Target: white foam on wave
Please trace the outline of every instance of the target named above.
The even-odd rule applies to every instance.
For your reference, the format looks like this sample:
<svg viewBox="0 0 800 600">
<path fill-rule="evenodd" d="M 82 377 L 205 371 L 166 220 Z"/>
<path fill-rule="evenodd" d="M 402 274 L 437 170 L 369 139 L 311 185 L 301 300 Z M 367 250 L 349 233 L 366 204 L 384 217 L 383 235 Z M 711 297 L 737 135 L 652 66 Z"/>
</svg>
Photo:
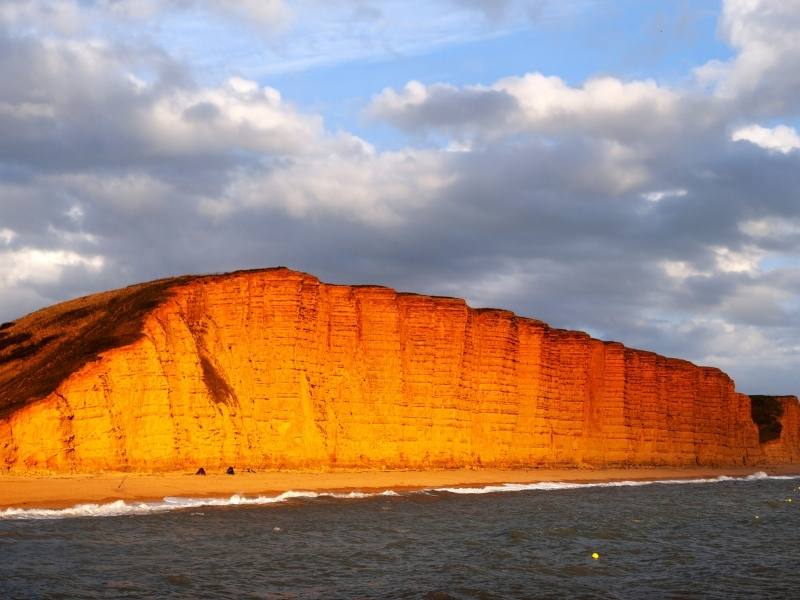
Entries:
<svg viewBox="0 0 800 600">
<path fill-rule="evenodd" d="M 322 497 L 342 499 L 358 499 L 381 496 L 398 496 L 397 492 L 390 490 L 379 492 L 365 492 L 353 491 L 344 493 L 330 492 L 296 491 L 291 490 L 275 496 L 264 496 L 248 497 L 237 494 L 223 498 L 166 497 L 161 501 L 137 502 L 128 502 L 121 500 L 103 504 L 80 504 L 72 507 L 60 509 L 32 508 L 11 508 L 0 510 L 0 520 L 31 520 L 94 517 L 107 517 L 131 515 L 140 515 L 206 507 L 248 506 L 276 504 L 295 499 L 312 499 Z"/>
<path fill-rule="evenodd" d="M 762 471 L 751 474 L 743 479 L 750 480 L 766 479 L 779 480 L 789 480 L 800 479 L 800 476 L 796 475 L 769 475 Z"/>
<path fill-rule="evenodd" d="M 650 480 L 631 480 L 575 483 L 571 482 L 506 483 L 498 485 L 489 485 L 478 487 L 444 487 L 430 488 L 424 491 L 433 492 L 447 492 L 455 494 L 481 494 L 526 491 L 547 491 L 592 488 L 625 487 L 636 487 L 654 485 L 696 484 L 706 484 L 730 481 L 781 480 L 798 479 L 800 476 L 784 476 L 770 475 L 761 471 L 744 477 L 733 477 L 724 475 L 712 478 L 672 479 Z"/>
<path fill-rule="evenodd" d="M 359 499 L 382 496 L 400 496 L 398 492 L 391 490 L 380 492 L 319 492 L 290 490 L 275 496 L 261 496 L 249 497 L 238 494 L 225 498 L 166 497 L 162 501 L 128 502 L 121 500 L 103 504 L 80 504 L 72 507 L 60 509 L 32 508 L 8 508 L 0 511 L 0 520 L 30 520 L 141 515 L 206 507 L 251 506 L 276 504 L 294 500 L 312 499 L 322 497 L 340 499 Z M 445 487 L 427 488 L 414 493 L 445 492 L 455 494 L 483 494 L 528 491 L 548 491 L 590 488 L 633 487 L 654 485 L 705 484 L 732 481 L 783 480 L 800 479 L 800 476 L 789 476 L 770 475 L 762 471 L 743 477 L 722 476 L 711 478 L 652 480 L 632 480 L 576 483 L 570 482 L 547 482 L 494 484 L 478 487 Z"/>
</svg>

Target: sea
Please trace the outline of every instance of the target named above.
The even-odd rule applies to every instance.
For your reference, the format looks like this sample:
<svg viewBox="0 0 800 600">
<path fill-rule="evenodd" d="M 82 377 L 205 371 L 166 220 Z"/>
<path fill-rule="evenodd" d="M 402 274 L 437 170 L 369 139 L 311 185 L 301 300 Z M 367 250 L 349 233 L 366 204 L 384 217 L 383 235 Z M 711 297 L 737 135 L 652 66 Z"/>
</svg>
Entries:
<svg viewBox="0 0 800 600">
<path fill-rule="evenodd" d="M 53 598 L 265 598 L 272 599 L 351 598 L 489 599 L 502 598 L 800 598 L 800 478 L 754 474 L 748 477 L 648 482 L 506 484 L 482 487 L 330 494 L 295 491 L 275 496 L 208 499 L 168 498 L 158 502 L 84 505 L 62 510 L 0 510 L 0 599 Z"/>
</svg>

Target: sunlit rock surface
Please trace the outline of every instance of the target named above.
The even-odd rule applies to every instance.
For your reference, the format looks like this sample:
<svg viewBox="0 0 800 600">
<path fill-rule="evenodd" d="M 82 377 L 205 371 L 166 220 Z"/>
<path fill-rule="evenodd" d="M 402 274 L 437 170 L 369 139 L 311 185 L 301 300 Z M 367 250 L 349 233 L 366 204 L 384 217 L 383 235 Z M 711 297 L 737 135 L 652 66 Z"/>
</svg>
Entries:
<svg viewBox="0 0 800 600">
<path fill-rule="evenodd" d="M 751 396 L 752 416 L 759 429 L 759 439 L 768 462 L 789 464 L 800 463 L 800 405 L 796 396 Z"/>
<path fill-rule="evenodd" d="M 767 425 L 756 424 L 750 397 L 736 392 L 732 380 L 720 370 L 596 340 L 581 332 L 565 331 L 501 310 L 474 310 L 461 300 L 399 293 L 383 287 L 328 285 L 309 275 L 282 268 L 229 274 L 164 280 L 75 300 L 34 313 L 0 330 L 0 468 L 13 471 L 90 472 L 105 470 L 160 471 L 228 466 L 283 469 L 504 467 L 638 465 L 751 465 L 800 461 L 800 420 L 796 397 L 782 397 L 770 405 Z"/>
</svg>

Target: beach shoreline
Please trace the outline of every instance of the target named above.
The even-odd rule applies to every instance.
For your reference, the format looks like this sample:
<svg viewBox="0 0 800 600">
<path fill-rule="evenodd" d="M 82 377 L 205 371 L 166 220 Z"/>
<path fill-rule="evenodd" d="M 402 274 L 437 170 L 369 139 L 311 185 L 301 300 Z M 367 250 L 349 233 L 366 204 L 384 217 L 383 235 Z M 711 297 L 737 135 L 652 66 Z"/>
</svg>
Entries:
<svg viewBox="0 0 800 600">
<path fill-rule="evenodd" d="M 588 469 L 568 468 L 548 469 L 417 470 L 302 472 L 272 471 L 254 473 L 244 472 L 231 475 L 211 473 L 203 477 L 186 472 L 156 473 L 123 473 L 44 475 L 0 475 L 0 508 L 45 508 L 60 509 L 82 504 L 104 504 L 120 500 L 128 502 L 157 501 L 166 497 L 223 498 L 238 495 L 247 497 L 275 496 L 288 491 L 331 492 L 379 492 L 387 490 L 403 491 L 447 487 L 461 487 L 549 482 L 592 483 L 681 479 L 703 479 L 723 476 L 744 477 L 759 472 L 775 475 L 800 475 L 800 464 L 762 467 L 694 467 L 690 468 L 656 467 L 606 468 Z"/>
</svg>

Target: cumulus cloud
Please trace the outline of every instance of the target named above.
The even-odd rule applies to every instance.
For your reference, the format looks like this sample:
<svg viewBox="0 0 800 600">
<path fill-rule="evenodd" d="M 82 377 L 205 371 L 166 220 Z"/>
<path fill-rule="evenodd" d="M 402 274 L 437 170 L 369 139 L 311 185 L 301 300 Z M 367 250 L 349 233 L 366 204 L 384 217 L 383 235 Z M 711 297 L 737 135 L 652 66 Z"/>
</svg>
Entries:
<svg viewBox="0 0 800 600">
<path fill-rule="evenodd" d="M 0 252 L 0 272 L 2 276 L 1 282 L 3 286 L 14 286 L 23 283 L 55 283 L 61 278 L 65 270 L 70 267 L 84 268 L 96 272 L 101 270 L 104 265 L 104 259 L 101 255 L 85 256 L 68 250 L 50 250 L 28 247 L 19 249 Z"/>
<path fill-rule="evenodd" d="M 399 92 L 389 88 L 385 89 L 373 101 L 368 113 L 373 117 L 385 120 L 403 129 L 410 131 L 418 131 L 433 128 L 452 130 L 471 128 L 501 129 L 506 121 L 517 113 L 520 109 L 516 98 L 505 91 L 492 90 L 481 86 L 473 86 L 461 89 L 447 84 L 434 84 L 428 87 L 417 81 L 411 81 Z"/>
<path fill-rule="evenodd" d="M 277 168 L 249 170 L 236 174 L 220 199 L 204 203 L 203 208 L 206 213 L 223 215 L 243 208 L 254 209 L 266 207 L 281 208 L 295 218 L 325 218 L 331 214 L 377 226 L 389 226 L 403 224 L 416 211 L 435 200 L 438 194 L 448 186 L 453 177 L 444 166 L 446 158 L 439 153 L 427 151 L 376 152 L 369 147 L 356 142 L 361 148 L 353 152 L 334 153 L 298 159 Z"/>
<path fill-rule="evenodd" d="M 800 219 L 784 219 L 777 217 L 767 217 L 764 218 L 746 221 L 740 224 L 740 230 L 748 236 L 762 240 L 773 239 L 783 239 L 789 237 L 800 237 Z"/>
<path fill-rule="evenodd" d="M 0 129 L 6 133 L 0 141 L 0 160 L 51 169 L 82 166 L 151 164 L 156 161 L 220 158 L 240 151 L 272 154 L 302 153 L 320 138 L 322 127 L 320 117 L 300 113 L 283 101 L 278 91 L 240 78 L 232 78 L 218 87 L 201 87 L 185 81 L 170 60 L 159 55 L 129 56 L 120 49 L 103 43 L 67 41 L 40 41 L 29 38 L 3 37 L 0 32 L 0 77 L 16 84 L 0 94 Z M 153 73 L 152 81 L 146 83 L 136 75 L 137 66 Z"/>
<path fill-rule="evenodd" d="M 401 131 L 389 150 L 347 131 L 330 131 L 321 115 L 292 105 L 274 88 L 231 73 L 213 82 L 198 81 L 191 67 L 156 45 L 129 45 L 96 33 L 81 33 L 87 4 L 118 19 L 145 20 L 165 11 L 200 10 L 194 1 L 64 2 L 45 15 L 45 3 L 0 3 L 0 78 L 15 85 L 0 86 L 0 321 L 73 295 L 168 275 L 286 264 L 332 281 L 385 284 L 407 290 L 465 296 L 475 305 L 496 305 L 604 337 L 729 368 L 746 391 L 792 392 L 799 363 L 800 213 L 796 132 L 788 127 L 741 126 L 750 123 L 792 122 L 791 75 L 780 81 L 774 73 L 794 65 L 793 50 L 782 36 L 792 26 L 779 4 L 728 1 L 720 29 L 738 54 L 729 62 L 705 65 L 699 73 L 712 88 L 669 86 L 654 80 L 596 76 L 577 84 L 536 72 L 476 85 L 401 83 L 378 94 L 368 109 L 373 118 L 396 126 Z M 500 4 L 446 0 L 493 19 Z M 753 88 L 743 76 L 749 64 L 744 55 L 760 56 L 761 71 Z M 29 35 L 30 28 L 49 19 L 54 35 Z M 280 3 L 260 3 L 265 22 L 285 18 L 271 13 Z M 778 29 L 776 46 L 755 52 L 771 35 L 762 28 Z M 233 3 L 217 2 L 213 10 L 234 11 Z M 376 18 L 388 27 L 389 4 Z M 523 5 L 508 2 L 504 16 Z"/>
<path fill-rule="evenodd" d="M 793 150 L 800 149 L 800 136 L 795 129 L 784 125 L 768 128 L 756 125 L 752 125 L 736 129 L 731 136 L 732 141 L 746 141 L 766 149 L 780 152 L 786 154 Z"/>
<path fill-rule="evenodd" d="M 571 86 L 558 77 L 534 72 L 518 77 L 504 78 L 489 86 L 479 85 L 457 87 L 445 84 L 424 85 L 415 81 L 409 82 L 400 92 L 388 87 L 374 98 L 367 112 L 371 117 L 386 121 L 404 130 L 417 133 L 435 129 L 462 137 L 481 136 L 495 137 L 523 132 L 546 134 L 581 134 L 614 139 L 631 143 L 645 137 L 667 139 L 687 128 L 698 127 L 708 128 L 718 123 L 719 117 L 705 99 L 660 86 L 652 80 L 626 82 L 614 77 L 597 77 L 589 79 L 582 86 Z"/>
<path fill-rule="evenodd" d="M 711 86 L 720 97 L 736 102 L 752 113 L 773 115 L 788 112 L 795 114 L 800 110 L 800 46 L 796 41 L 800 28 L 800 0 L 726 0 L 723 4 L 719 28 L 720 34 L 736 51 L 735 57 L 728 61 L 713 60 L 696 69 L 695 74 L 701 83 Z"/>
<path fill-rule="evenodd" d="M 0 239 L 6 246 L 10 245 L 15 238 L 17 234 L 12 230 L 8 228 L 2 228 L 0 231 Z"/>
<path fill-rule="evenodd" d="M 151 151 L 184 156 L 195 154 L 220 154 L 234 150 L 239 150 L 269 154 L 296 154 L 306 152 L 321 136 L 321 122 L 318 117 L 302 115 L 283 102 L 278 91 L 268 87 L 262 88 L 255 82 L 233 77 L 221 88 L 179 89 L 159 96 L 143 111 L 139 111 L 136 127 Z"/>
<path fill-rule="evenodd" d="M 467 152 L 460 158 L 459 181 L 445 195 L 451 206 L 477 218 L 470 224 L 457 217 L 452 225 L 463 231 L 494 231 L 503 241 L 492 239 L 488 253 L 472 253 L 454 243 L 453 253 L 463 252 L 469 267 L 482 276 L 453 276 L 444 292 L 464 289 L 478 301 L 510 306 L 555 322 L 561 320 L 594 333 L 728 367 L 747 361 L 760 363 L 773 379 L 770 386 L 788 385 L 799 354 L 786 351 L 795 327 L 798 267 L 789 257 L 799 249 L 792 225 L 799 212 L 791 190 L 797 184 L 796 165 L 776 162 L 768 155 L 739 154 L 729 142 L 743 139 L 785 154 L 794 148 L 793 129 L 738 128 L 731 137 L 729 126 L 760 110 L 744 88 L 728 94 L 721 73 L 711 95 L 696 87 L 670 88 L 649 80 L 626 81 L 610 76 L 591 78 L 577 86 L 556 77 L 531 73 L 481 85 L 423 84 L 411 81 L 402 90 L 388 88 L 373 98 L 368 114 L 417 137 L 444 135 Z M 751 387 L 758 378 L 749 367 L 743 385 Z M 749 52 L 751 42 L 737 37 L 737 48 Z M 502 197 L 503 217 L 496 214 L 492 206 Z M 723 28 L 733 29 L 730 9 Z M 741 68 L 735 58 L 726 68 L 733 70 Z M 732 344 L 725 353 L 716 345 Z M 782 340 L 771 348 L 768 339 Z"/>
</svg>

